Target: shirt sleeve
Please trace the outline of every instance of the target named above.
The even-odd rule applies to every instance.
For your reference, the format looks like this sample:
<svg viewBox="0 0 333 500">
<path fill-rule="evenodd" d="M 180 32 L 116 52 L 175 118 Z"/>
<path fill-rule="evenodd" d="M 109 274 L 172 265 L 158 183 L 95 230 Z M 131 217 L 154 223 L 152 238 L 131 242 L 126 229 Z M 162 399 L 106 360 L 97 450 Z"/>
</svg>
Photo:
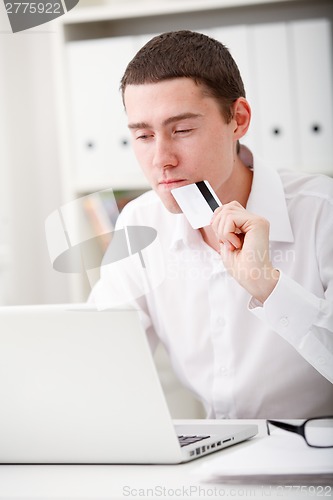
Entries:
<svg viewBox="0 0 333 500">
<path fill-rule="evenodd" d="M 294 218 L 294 226 L 300 228 L 295 244 L 299 246 L 299 258 L 304 255 L 303 266 L 298 266 L 298 277 L 293 275 L 293 268 L 280 270 L 279 281 L 268 299 L 262 305 L 252 297 L 248 308 L 259 318 L 297 350 L 299 354 L 317 370 L 320 374 L 333 384 L 333 267 L 332 263 L 333 249 L 333 214 L 332 185 L 325 180 L 325 193 L 319 197 L 303 195 L 298 203 L 298 218 Z M 311 214 L 313 224 L 307 224 L 308 219 L 303 214 Z M 321 186 L 323 186 L 322 180 L 318 177 Z M 311 250 L 313 257 L 308 257 Z"/>
<path fill-rule="evenodd" d="M 138 311 L 142 327 L 143 327 L 146 333 L 150 347 L 152 352 L 154 352 L 159 342 L 159 339 L 156 333 L 150 317 L 145 299 L 146 298 L 142 296 L 136 299 L 129 300 L 126 302 L 119 302 L 119 293 L 121 294 L 122 290 L 119 292 L 119 281 L 116 279 L 110 279 L 105 275 L 102 274 L 102 276 L 92 289 L 88 299 L 88 303 L 92 304 L 99 310 L 103 310 L 112 308 L 119 309 L 119 308 L 126 309 L 134 309 Z M 124 280 L 127 280 L 125 274 L 122 278 L 122 284 L 124 284 Z"/>
<path fill-rule="evenodd" d="M 263 305 L 253 297 L 249 304 L 249 309 L 259 318 L 288 342 L 320 373 L 333 384 L 333 309 L 331 300 L 320 299 L 285 274 L 280 271 L 280 278 L 275 288 Z"/>
<path fill-rule="evenodd" d="M 146 294 L 150 291 L 151 285 L 146 270 L 142 265 L 142 261 L 138 253 L 132 254 L 125 253 L 125 257 L 117 260 L 111 257 L 116 253 L 113 247 L 115 240 L 111 240 L 109 247 L 106 252 L 103 259 L 100 270 L 100 278 L 92 289 L 88 298 L 88 303 L 93 304 L 98 310 L 113 309 L 134 309 L 138 311 L 142 325 L 146 333 L 152 352 L 157 347 L 159 340 L 155 331 L 148 309 L 146 298 Z M 116 229 L 123 229 L 126 210 L 124 209 L 117 222 Z"/>
</svg>

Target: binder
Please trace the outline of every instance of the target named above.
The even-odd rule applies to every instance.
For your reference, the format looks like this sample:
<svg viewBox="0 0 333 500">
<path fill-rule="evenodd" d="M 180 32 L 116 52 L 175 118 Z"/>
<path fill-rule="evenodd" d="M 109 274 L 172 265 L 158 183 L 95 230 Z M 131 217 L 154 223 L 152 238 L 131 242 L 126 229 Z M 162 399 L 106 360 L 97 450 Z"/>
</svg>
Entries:
<svg viewBox="0 0 333 500">
<path fill-rule="evenodd" d="M 258 151 L 260 141 L 258 136 L 255 132 L 258 128 L 259 115 L 257 111 L 258 103 L 258 98 L 253 78 L 252 57 L 252 52 L 249 45 L 249 27 L 246 25 L 237 25 L 235 26 L 228 26 L 207 30 L 206 33 L 221 42 L 228 48 L 238 67 L 243 81 L 246 93 L 246 97 L 251 107 L 252 113 L 251 124 L 248 132 L 240 142 L 248 146 L 252 151 Z"/>
<path fill-rule="evenodd" d="M 287 27 L 285 23 L 267 23 L 260 25 L 255 25 L 250 28 L 250 48 L 252 55 L 253 72 L 252 76 L 257 96 L 256 111 L 259 115 L 255 125 L 255 134 L 259 136 L 259 148 L 258 153 L 264 161 L 278 168 L 282 167 L 291 168 L 295 166 L 296 156 L 293 99 L 291 93 L 291 79 Z"/>
<path fill-rule="evenodd" d="M 307 172 L 333 174 L 333 99 L 332 94 L 333 84 L 332 77 L 333 71 L 332 66 L 331 23 L 327 18 L 291 22 L 289 26 L 289 34 L 291 45 L 291 54 L 293 73 L 293 88 L 292 92 L 296 107 L 295 129 L 297 133 L 297 146 L 299 157 L 299 168 Z"/>
<path fill-rule="evenodd" d="M 71 141 L 73 145 L 73 176 L 76 189 L 81 192 L 97 190 L 109 187 L 116 189 L 146 186 L 146 182 L 136 161 L 130 145 L 130 136 L 127 126 L 127 121 L 119 88 L 121 78 L 126 67 L 136 51 L 135 38 L 130 36 L 68 42 L 66 47 L 68 68 L 69 106 L 72 134 Z"/>
</svg>

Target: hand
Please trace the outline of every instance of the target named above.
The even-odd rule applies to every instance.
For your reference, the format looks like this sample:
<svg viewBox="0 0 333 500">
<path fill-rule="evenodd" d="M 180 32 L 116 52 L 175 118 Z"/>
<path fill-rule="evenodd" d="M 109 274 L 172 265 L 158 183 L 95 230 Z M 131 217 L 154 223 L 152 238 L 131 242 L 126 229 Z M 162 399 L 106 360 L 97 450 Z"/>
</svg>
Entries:
<svg viewBox="0 0 333 500">
<path fill-rule="evenodd" d="M 269 249 L 269 223 L 266 219 L 250 213 L 236 201 L 234 201 L 216 209 L 212 220 L 211 225 L 220 244 L 220 253 L 226 268 L 231 275 L 252 295 L 262 303 L 265 301 L 273 290 L 279 278 L 279 271 L 274 268 L 270 260 Z"/>
</svg>

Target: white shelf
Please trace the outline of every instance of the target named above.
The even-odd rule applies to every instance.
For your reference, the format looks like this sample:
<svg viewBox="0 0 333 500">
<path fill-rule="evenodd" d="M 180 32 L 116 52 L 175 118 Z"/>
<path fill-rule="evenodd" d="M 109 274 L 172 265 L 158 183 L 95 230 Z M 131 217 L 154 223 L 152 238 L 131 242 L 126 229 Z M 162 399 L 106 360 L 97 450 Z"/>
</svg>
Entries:
<svg viewBox="0 0 333 500">
<path fill-rule="evenodd" d="M 125 0 L 121 2 L 116 2 L 112 1 L 96 6 L 87 6 L 75 8 L 62 18 L 63 24 L 86 23 L 131 18 L 137 18 L 149 16 L 162 16 L 167 14 L 171 14 L 206 11 L 218 9 L 237 8 L 259 5 L 267 5 L 279 3 L 292 4 L 298 4 L 301 0 L 216 0 L 137 0 Z"/>
<path fill-rule="evenodd" d="M 113 182 L 106 174 L 104 178 L 97 179 L 90 181 L 81 180 L 74 183 L 73 187 L 77 193 L 89 193 L 96 192 L 110 188 L 111 188 L 115 191 L 130 190 L 139 190 L 148 189 L 149 187 L 148 183 L 138 174 L 137 176 L 133 175 L 130 179 L 118 178 Z"/>
</svg>

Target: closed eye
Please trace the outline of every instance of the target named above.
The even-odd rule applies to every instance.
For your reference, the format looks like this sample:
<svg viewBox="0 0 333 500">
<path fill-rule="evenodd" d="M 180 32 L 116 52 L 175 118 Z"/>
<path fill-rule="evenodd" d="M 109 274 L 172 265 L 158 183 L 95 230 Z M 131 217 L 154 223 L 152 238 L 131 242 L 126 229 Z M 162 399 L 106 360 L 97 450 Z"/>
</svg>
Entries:
<svg viewBox="0 0 333 500">
<path fill-rule="evenodd" d="M 184 134 L 189 133 L 194 130 L 192 129 L 182 129 L 180 130 L 176 130 L 175 133 L 178 134 Z"/>
<path fill-rule="evenodd" d="M 151 134 L 142 134 L 140 135 L 135 137 L 136 140 L 141 140 L 143 141 L 148 139 L 154 136 Z"/>
</svg>

